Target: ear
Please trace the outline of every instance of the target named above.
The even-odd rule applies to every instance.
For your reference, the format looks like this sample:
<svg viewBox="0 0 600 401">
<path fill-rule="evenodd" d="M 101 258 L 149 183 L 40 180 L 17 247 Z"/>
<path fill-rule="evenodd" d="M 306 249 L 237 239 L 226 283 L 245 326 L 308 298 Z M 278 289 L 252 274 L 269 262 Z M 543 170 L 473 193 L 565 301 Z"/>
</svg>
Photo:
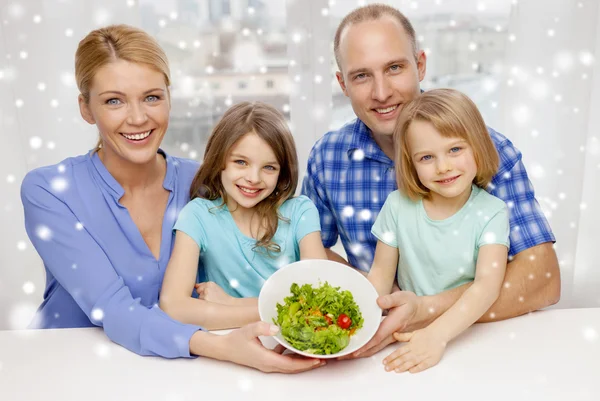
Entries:
<svg viewBox="0 0 600 401">
<path fill-rule="evenodd" d="M 425 52 L 422 50 L 420 50 L 417 57 L 417 66 L 419 78 L 419 82 L 420 82 L 424 79 L 426 72 L 426 64 L 427 58 Z"/>
<path fill-rule="evenodd" d="M 339 84 L 345 96 L 348 96 L 346 85 L 344 80 L 342 72 L 338 71 L 336 73 L 336 77 Z"/>
<path fill-rule="evenodd" d="M 78 101 L 79 105 L 80 113 L 83 119 L 90 124 L 94 124 L 96 123 L 88 104 L 82 94 L 81 93 L 78 97 Z"/>
</svg>

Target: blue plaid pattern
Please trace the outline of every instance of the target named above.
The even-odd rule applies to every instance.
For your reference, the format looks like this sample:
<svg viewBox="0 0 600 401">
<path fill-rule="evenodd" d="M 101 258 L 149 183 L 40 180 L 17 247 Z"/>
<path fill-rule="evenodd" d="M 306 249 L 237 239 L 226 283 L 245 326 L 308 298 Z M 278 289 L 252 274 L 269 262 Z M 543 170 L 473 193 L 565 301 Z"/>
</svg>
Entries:
<svg viewBox="0 0 600 401">
<path fill-rule="evenodd" d="M 309 156 L 307 173 L 302 185 L 302 193 L 310 198 L 318 208 L 320 215 L 322 241 L 326 248 L 332 247 L 340 236 L 350 264 L 364 271 L 369 270 L 373 260 L 377 239 L 371 233 L 371 228 L 388 195 L 397 188 L 393 161 L 387 157 L 372 138 L 369 130 L 362 121 L 356 119 L 338 130 L 327 133 L 315 144 Z M 487 189 L 492 194 L 505 201 L 509 207 L 511 228 L 509 258 L 526 249 L 545 242 L 556 242 L 553 233 L 535 197 L 533 188 L 521 159 L 521 154 L 507 138 L 492 129 L 488 128 L 491 137 L 498 151 L 500 158 L 499 170 Z"/>
</svg>

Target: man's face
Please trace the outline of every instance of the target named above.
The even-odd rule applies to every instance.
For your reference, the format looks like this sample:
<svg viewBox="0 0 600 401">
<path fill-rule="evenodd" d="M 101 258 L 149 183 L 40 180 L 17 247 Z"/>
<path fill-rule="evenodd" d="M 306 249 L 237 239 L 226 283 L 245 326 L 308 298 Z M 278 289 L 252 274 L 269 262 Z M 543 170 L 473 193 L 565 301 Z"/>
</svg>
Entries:
<svg viewBox="0 0 600 401">
<path fill-rule="evenodd" d="M 349 25 L 341 35 L 339 50 L 341 72 L 335 74 L 345 95 L 349 97 L 355 114 L 369 127 L 375 136 L 388 136 L 393 134 L 396 120 L 403 106 L 420 93 L 420 81 L 425 77 L 426 55 L 421 51 L 416 59 L 408 36 L 398 21 L 388 16 L 375 20 Z"/>
</svg>

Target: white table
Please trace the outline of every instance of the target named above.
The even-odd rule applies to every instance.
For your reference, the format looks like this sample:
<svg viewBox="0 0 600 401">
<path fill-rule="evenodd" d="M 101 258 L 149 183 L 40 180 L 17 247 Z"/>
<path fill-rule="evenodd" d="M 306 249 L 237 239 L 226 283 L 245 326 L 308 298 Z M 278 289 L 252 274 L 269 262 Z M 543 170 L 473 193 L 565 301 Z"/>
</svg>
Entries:
<svg viewBox="0 0 600 401">
<path fill-rule="evenodd" d="M 169 401 L 254 400 L 266 401 L 309 400 L 404 400 L 515 401 L 524 400 L 600 401 L 600 308 L 543 311 L 501 322 L 475 325 L 448 346 L 445 356 L 437 366 L 418 374 L 398 374 L 385 372 L 380 361 L 395 347 L 390 347 L 371 358 L 339 362 L 335 361 L 320 369 L 297 375 L 266 374 L 232 364 L 203 358 L 170 360 L 138 356 L 111 342 L 100 329 L 74 329 L 31 331 L 0 331 L 0 401 L 23 400 L 90 400 L 116 401 L 157 400 Z"/>
</svg>

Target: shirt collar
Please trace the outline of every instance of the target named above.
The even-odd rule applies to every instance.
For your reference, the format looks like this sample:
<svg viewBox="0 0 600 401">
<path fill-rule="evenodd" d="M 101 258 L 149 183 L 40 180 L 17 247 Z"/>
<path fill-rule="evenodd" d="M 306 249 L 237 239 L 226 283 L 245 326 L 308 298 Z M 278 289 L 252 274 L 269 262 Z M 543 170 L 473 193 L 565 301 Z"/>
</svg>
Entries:
<svg viewBox="0 0 600 401">
<path fill-rule="evenodd" d="M 97 151 L 90 151 L 88 154 L 89 159 L 102 182 L 104 187 L 108 189 L 111 194 L 117 201 L 122 198 L 125 192 L 123 188 L 106 168 L 100 159 Z M 161 154 L 166 159 L 166 174 L 163 183 L 163 187 L 169 191 L 173 191 L 175 183 L 175 171 L 177 163 L 172 157 L 166 154 L 163 150 L 159 148 L 157 153 Z"/>
<path fill-rule="evenodd" d="M 375 141 L 371 134 L 371 130 L 359 119 L 357 118 L 352 126 L 351 140 L 349 141 L 347 151 L 349 159 L 352 159 L 357 157 L 356 151 L 361 150 L 364 152 L 364 158 L 368 158 L 374 160 L 393 166 L 393 162 L 383 151 Z"/>
</svg>

